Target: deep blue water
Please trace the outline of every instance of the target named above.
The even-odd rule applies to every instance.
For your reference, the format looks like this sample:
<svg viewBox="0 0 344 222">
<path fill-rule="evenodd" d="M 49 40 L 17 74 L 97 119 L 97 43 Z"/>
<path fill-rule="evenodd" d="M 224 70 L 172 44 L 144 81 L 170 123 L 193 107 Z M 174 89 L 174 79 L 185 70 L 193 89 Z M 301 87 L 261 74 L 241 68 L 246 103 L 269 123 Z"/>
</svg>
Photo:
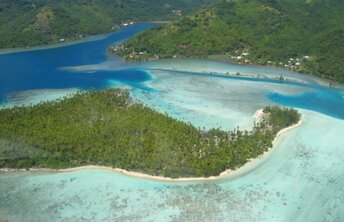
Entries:
<svg viewBox="0 0 344 222">
<path fill-rule="evenodd" d="M 295 96 L 283 95 L 276 93 L 271 93 L 266 96 L 271 100 L 276 103 L 291 107 L 295 107 L 305 109 L 316 111 L 340 119 L 344 119 L 344 95 L 340 91 L 332 89 L 328 89 L 321 87 L 317 88 L 319 89 L 315 89 L 310 92 L 303 93 Z"/>
<path fill-rule="evenodd" d="M 29 90 L 40 89 L 51 89 L 74 88 L 86 89 L 107 87 L 108 81 L 113 80 L 120 82 L 124 82 L 130 85 L 140 86 L 140 83 L 150 79 L 150 75 L 142 69 L 126 69 L 118 71 L 106 71 L 84 72 L 81 71 L 75 72 L 60 69 L 67 66 L 78 66 L 96 64 L 102 63 L 110 57 L 107 54 L 106 50 L 109 45 L 117 43 L 127 39 L 135 34 L 151 27 L 151 24 L 145 23 L 143 24 L 136 24 L 121 30 L 117 32 L 106 35 L 103 38 L 61 47 L 37 50 L 0 54 L 0 102 L 10 93 Z"/>
<path fill-rule="evenodd" d="M 275 103 L 286 106 L 310 110 L 322 113 L 340 119 L 344 119 L 344 92 L 341 90 L 323 86 L 314 83 L 310 84 L 299 82 L 289 81 L 281 81 L 273 79 L 263 78 L 251 78 L 236 76 L 225 76 L 223 75 L 213 74 L 209 77 L 216 78 L 222 78 L 238 80 L 242 80 L 254 82 L 265 82 L 283 85 L 287 85 L 298 86 L 308 88 L 312 90 L 310 92 L 304 93 L 294 96 L 278 94 L 279 93 L 270 93 L 265 96 L 270 100 Z M 209 74 L 200 73 L 196 72 L 186 72 L 190 75 L 203 76 L 209 76 Z M 172 71 L 177 73 L 179 71 Z"/>
<path fill-rule="evenodd" d="M 92 88 L 100 89 L 108 87 L 113 83 L 120 83 L 144 90 L 153 90 L 142 84 L 151 79 L 150 74 L 143 68 L 136 68 L 125 64 L 121 59 L 108 55 L 106 50 L 109 45 L 121 42 L 146 29 L 152 27 L 152 24 L 146 23 L 141 23 L 119 30 L 118 32 L 105 35 L 100 38 L 65 46 L 53 48 L 7 53 L 0 54 L 0 103 L 4 101 L 7 95 L 11 93 L 39 89 L 55 89 L 76 88 L 86 90 Z M 240 85 L 240 80 L 251 81 L 260 81 L 286 85 L 284 84 L 310 88 L 310 92 L 294 96 L 283 95 L 272 92 L 265 96 L 273 102 L 287 106 L 301 108 L 315 111 L 338 118 L 344 119 L 344 101 L 343 92 L 326 87 L 313 84 L 308 84 L 292 82 L 280 82 L 276 80 L 266 79 L 261 79 L 214 75 L 209 75 L 210 78 L 229 78 L 237 80 Z M 115 63 L 119 63 L 120 69 L 110 70 L 82 71 L 83 70 L 74 71 L 63 68 L 68 67 L 76 67 L 86 65 L 94 65 L 102 63 L 111 58 Z M 193 75 L 206 75 L 192 72 L 184 74 Z"/>
<path fill-rule="evenodd" d="M 232 79 L 249 81 L 256 82 L 265 82 L 283 85 L 287 85 L 298 86 L 308 88 L 312 91 L 293 96 L 280 94 L 278 93 L 270 93 L 265 96 L 270 100 L 275 103 L 286 106 L 310 110 L 314 111 L 330 116 L 341 119 L 344 119 L 344 92 L 340 89 L 336 89 L 328 87 L 315 84 L 314 83 L 310 84 L 300 82 L 286 81 L 281 81 L 273 79 L 249 78 L 234 76 L 212 75 L 215 78 L 227 78 Z M 205 74 L 199 73 L 189 73 L 196 75 L 203 75 Z"/>
</svg>

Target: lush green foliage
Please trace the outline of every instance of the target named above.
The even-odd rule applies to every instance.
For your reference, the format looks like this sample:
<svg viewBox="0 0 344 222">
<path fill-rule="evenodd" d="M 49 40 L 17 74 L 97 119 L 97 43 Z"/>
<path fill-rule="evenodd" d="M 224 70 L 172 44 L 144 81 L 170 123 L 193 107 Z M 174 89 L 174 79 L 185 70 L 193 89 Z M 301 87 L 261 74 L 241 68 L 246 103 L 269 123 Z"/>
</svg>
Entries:
<svg viewBox="0 0 344 222">
<path fill-rule="evenodd" d="M 251 62 L 261 64 L 271 64 L 290 68 L 302 72 L 311 73 L 334 80 L 344 82 L 344 1 L 314 0 L 223 0 L 216 4 L 204 9 L 193 15 L 176 22 L 150 30 L 138 35 L 124 45 L 124 50 L 118 50 L 117 53 L 124 56 L 128 59 L 141 60 L 159 56 L 160 58 L 177 56 L 186 57 L 207 57 L 211 55 L 222 55 L 227 58 L 237 58 L 243 56 L 238 62 Z M 289 58 L 300 58 L 300 62 L 289 62 Z M 141 55 L 134 52 L 145 52 Z M 249 55 L 242 54 L 249 51 Z"/>
<path fill-rule="evenodd" d="M 0 48 L 23 47 L 58 42 L 61 37 L 67 40 L 79 38 L 83 36 L 102 33 L 111 31 L 114 26 L 119 25 L 122 21 L 126 21 L 130 19 L 137 21 L 167 20 L 176 18 L 178 13 L 172 10 L 180 10 L 184 14 L 189 13 L 193 10 L 198 9 L 212 0 L 108 0 L 0 0 Z"/>
<path fill-rule="evenodd" d="M 142 105 L 131 103 L 127 93 L 119 90 L 104 91 L 79 93 L 74 97 L 55 102 L 44 103 L 30 107 L 22 107 L 0 110 L 0 167 L 22 168 L 34 167 L 64 168 L 92 164 L 116 167 L 124 169 L 142 172 L 154 175 L 160 175 L 172 177 L 189 176 L 207 176 L 216 175 L 229 168 L 234 169 L 246 163 L 248 159 L 256 157 L 272 146 L 272 141 L 278 131 L 297 122 L 300 117 L 296 110 L 288 109 L 283 109 L 276 107 L 269 107 L 264 110 L 266 114 L 264 120 L 260 123 L 255 125 L 252 132 L 236 130 L 230 132 L 214 129 L 207 131 L 203 131 L 183 122 L 168 117 Z"/>
</svg>

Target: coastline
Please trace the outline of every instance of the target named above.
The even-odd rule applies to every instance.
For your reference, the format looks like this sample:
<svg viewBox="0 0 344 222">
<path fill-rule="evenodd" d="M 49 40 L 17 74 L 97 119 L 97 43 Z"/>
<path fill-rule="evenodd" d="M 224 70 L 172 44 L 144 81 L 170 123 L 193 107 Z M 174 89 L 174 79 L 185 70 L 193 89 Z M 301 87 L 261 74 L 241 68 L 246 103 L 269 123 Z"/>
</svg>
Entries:
<svg viewBox="0 0 344 222">
<path fill-rule="evenodd" d="M 328 85 L 332 80 L 326 78 L 322 78 L 310 72 L 300 72 L 296 70 L 287 69 L 280 66 L 275 65 L 261 64 L 253 62 L 254 63 L 241 63 L 229 58 L 221 58 L 223 59 L 214 58 L 214 59 L 208 58 L 215 61 L 220 61 L 222 62 L 235 64 L 240 65 L 244 65 L 260 67 L 260 66 L 264 67 L 268 67 L 280 69 L 284 70 L 301 75 L 307 76 L 311 76 L 318 84 L 324 86 L 328 86 Z M 338 82 L 337 82 L 335 82 L 341 86 L 344 85 Z M 308 83 L 305 81 L 300 81 L 306 83 Z"/>
<path fill-rule="evenodd" d="M 235 170 L 231 170 L 229 169 L 224 171 L 217 176 L 205 177 L 178 178 L 172 178 L 160 176 L 155 176 L 147 174 L 137 172 L 129 171 L 123 169 L 103 166 L 90 165 L 84 166 L 65 169 L 58 169 L 60 170 L 45 168 L 38 168 L 22 169 L 0 168 L 0 172 L 24 172 L 28 171 L 39 172 L 54 172 L 58 173 L 71 172 L 83 170 L 107 170 L 127 176 L 136 178 L 145 179 L 162 182 L 202 182 L 218 180 L 226 178 L 227 179 L 241 173 L 248 171 L 256 166 L 263 160 L 267 158 L 282 135 L 291 130 L 297 128 L 301 126 L 303 122 L 301 119 L 299 122 L 293 125 L 283 129 L 278 132 L 272 142 L 273 147 L 256 158 L 249 159 L 247 163 Z M 256 111 L 255 116 L 258 117 L 261 115 L 262 109 Z"/>
<path fill-rule="evenodd" d="M 106 38 L 106 37 L 115 33 L 121 31 L 126 28 L 126 27 L 120 27 L 119 29 L 107 32 L 100 33 L 92 35 L 88 35 L 81 38 L 71 39 L 61 43 L 62 42 L 54 42 L 42 45 L 29 46 L 25 47 L 4 48 L 0 48 L 0 55 L 2 55 L 21 52 L 27 52 L 40 50 L 44 50 L 57 48 L 69 46 L 74 45 L 81 43 L 90 42 L 100 40 Z M 137 22 L 134 24 L 155 24 L 164 23 L 164 22 L 168 23 L 168 21 L 160 21 L 152 22 L 149 21 L 145 22 Z M 133 25 L 129 25 L 128 28 L 129 27 Z"/>
<path fill-rule="evenodd" d="M 264 116 L 264 114 L 263 109 L 258 109 L 254 114 L 252 117 L 254 118 L 256 122 L 260 122 Z"/>
<path fill-rule="evenodd" d="M 100 40 L 105 38 L 109 35 L 110 35 L 116 32 L 106 32 L 108 33 L 103 33 L 95 35 L 88 36 L 78 39 L 76 39 L 68 41 L 61 43 L 53 43 L 42 45 L 24 47 L 8 48 L 6 48 L 0 49 L 0 55 L 2 55 L 14 53 L 27 52 L 41 50 L 46 50 L 51 49 L 58 48 L 75 45 L 80 43 L 89 42 Z"/>
<path fill-rule="evenodd" d="M 320 77 L 310 72 L 306 72 L 304 73 L 293 70 L 285 69 L 281 67 L 274 65 L 264 65 L 255 63 L 245 64 L 239 63 L 231 59 L 206 58 L 188 57 L 181 57 L 177 59 L 203 59 L 211 61 L 215 61 L 232 64 L 237 65 L 245 66 L 260 67 L 279 69 L 286 71 L 303 76 L 311 77 L 315 82 L 321 86 L 325 87 L 329 87 L 329 83 L 335 83 L 335 87 L 334 85 L 333 88 L 338 89 L 344 89 L 344 83 L 343 83 L 325 78 Z M 311 84 L 307 81 L 294 78 L 287 78 L 283 80 L 278 79 L 279 76 L 273 77 L 268 77 L 263 75 L 240 73 L 240 75 L 236 75 L 236 73 L 232 73 L 220 72 L 219 73 L 213 72 L 214 73 L 208 72 L 204 72 L 201 74 L 213 74 L 236 77 L 249 78 L 267 79 L 280 81 L 283 82 L 292 82 L 306 84 Z M 195 73 L 187 70 L 178 70 L 171 68 L 163 68 L 155 67 L 155 69 L 160 69 L 164 71 L 188 72 Z M 166 58 L 154 59 L 154 61 L 169 60 L 176 59 L 171 57 Z M 147 62 L 152 60 L 144 60 Z M 130 61 L 125 59 L 127 62 Z"/>
<path fill-rule="evenodd" d="M 242 73 L 237 73 L 239 74 L 228 72 L 208 72 L 204 71 L 202 72 L 198 72 L 187 70 L 178 69 L 172 68 L 152 67 L 151 70 L 156 70 L 167 71 L 178 72 L 194 74 L 200 73 L 198 74 L 213 75 L 219 75 L 223 76 L 236 77 L 246 79 L 244 78 L 251 79 L 263 79 L 281 82 L 281 83 L 286 82 L 296 83 L 301 84 L 309 84 L 309 82 L 302 80 L 294 78 L 286 78 L 280 81 L 278 77 L 270 77 L 263 75 L 258 74 Z"/>
<path fill-rule="evenodd" d="M 303 123 L 303 122 L 300 118 L 299 122 L 293 125 L 283 129 L 278 132 L 275 137 L 273 141 L 272 140 L 272 144 L 273 146 L 277 144 L 279 138 L 285 133 L 293 129 L 300 127 Z"/>
</svg>

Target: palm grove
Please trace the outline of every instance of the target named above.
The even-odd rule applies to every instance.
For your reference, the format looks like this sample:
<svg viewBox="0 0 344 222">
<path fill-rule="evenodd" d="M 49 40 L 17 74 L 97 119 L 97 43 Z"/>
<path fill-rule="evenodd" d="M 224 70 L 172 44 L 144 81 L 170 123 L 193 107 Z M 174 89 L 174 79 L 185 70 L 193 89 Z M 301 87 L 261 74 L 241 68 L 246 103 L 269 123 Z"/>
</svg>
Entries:
<svg viewBox="0 0 344 222">
<path fill-rule="evenodd" d="M 190 124 L 179 121 L 157 112 L 140 104 L 132 102 L 127 92 L 119 90 L 83 92 L 72 97 L 53 102 L 46 102 L 34 106 L 13 108 L 0 110 L 0 168 L 16 168 L 45 167 L 57 169 L 88 165 L 90 164 L 115 167 L 155 175 L 173 177 L 192 177 L 217 175 L 227 169 L 235 169 L 241 166 L 251 158 L 255 158 L 272 147 L 272 142 L 278 131 L 299 122 L 300 117 L 299 113 L 292 109 L 273 107 L 267 107 L 263 110 L 265 114 L 262 121 L 255 124 L 252 131 L 244 131 L 237 129 L 228 132 L 218 129 L 213 129 L 206 131 L 196 128 Z"/>
</svg>

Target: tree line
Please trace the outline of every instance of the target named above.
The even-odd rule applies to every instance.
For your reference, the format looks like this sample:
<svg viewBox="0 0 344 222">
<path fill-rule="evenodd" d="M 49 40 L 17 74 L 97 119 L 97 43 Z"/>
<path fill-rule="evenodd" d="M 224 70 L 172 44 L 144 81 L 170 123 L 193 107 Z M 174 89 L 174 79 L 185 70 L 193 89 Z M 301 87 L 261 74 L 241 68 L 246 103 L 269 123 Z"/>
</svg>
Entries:
<svg viewBox="0 0 344 222">
<path fill-rule="evenodd" d="M 207 131 L 196 128 L 190 124 L 177 120 L 137 103 L 133 103 L 126 91 L 118 90 L 81 92 L 70 98 L 65 98 L 58 101 L 41 103 L 37 105 L 25 107 L 17 107 L 0 110 L 0 167 L 18 168 L 43 167 L 57 169 L 89 165 L 109 166 L 154 175 L 173 177 L 193 177 L 218 175 L 226 169 L 235 169 L 246 163 L 248 159 L 257 157 L 272 147 L 272 142 L 279 130 L 299 122 L 300 115 L 296 110 L 276 107 L 265 107 L 263 120 L 254 124 L 252 131 L 236 129 L 229 131 L 213 129 Z"/>
</svg>

